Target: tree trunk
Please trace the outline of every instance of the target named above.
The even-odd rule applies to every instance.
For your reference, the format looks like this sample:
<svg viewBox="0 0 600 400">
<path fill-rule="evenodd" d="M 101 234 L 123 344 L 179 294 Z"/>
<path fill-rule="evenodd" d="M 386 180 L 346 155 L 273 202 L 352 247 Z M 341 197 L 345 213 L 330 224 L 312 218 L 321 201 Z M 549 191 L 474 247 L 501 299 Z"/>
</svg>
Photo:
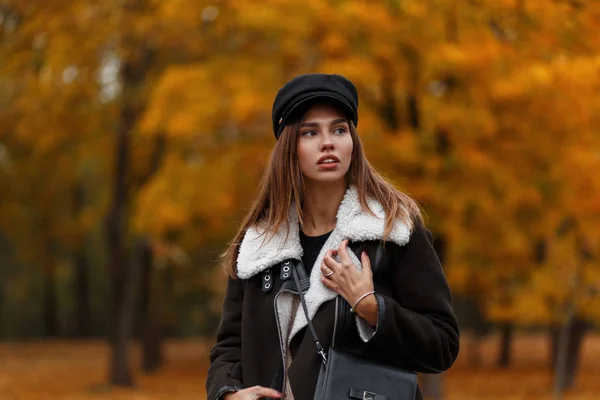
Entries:
<svg viewBox="0 0 600 400">
<path fill-rule="evenodd" d="M 548 365 L 550 370 L 554 372 L 556 367 L 558 350 L 559 341 L 561 332 L 561 329 L 553 326 L 554 327 L 550 327 L 548 332 L 549 334 L 549 363 Z"/>
<path fill-rule="evenodd" d="M 75 252 L 74 258 L 75 270 L 75 277 L 74 298 L 76 299 L 75 320 L 76 337 L 87 337 L 91 335 L 91 319 L 90 290 L 88 264 L 86 252 L 86 245 L 85 234 L 83 234 L 79 247 Z M 73 188 L 74 218 L 78 218 L 83 211 L 85 206 L 85 197 L 84 188 L 82 182 L 78 181 Z"/>
<path fill-rule="evenodd" d="M 554 362 L 554 376 L 555 398 L 562 398 L 564 391 L 573 388 L 578 370 L 582 344 L 586 334 L 589 329 L 589 323 L 577 317 L 570 317 L 565 324 L 560 330 L 555 330 L 552 335 L 552 358 Z"/>
<path fill-rule="evenodd" d="M 555 399 L 562 399 L 566 384 L 566 376 L 568 372 L 567 366 L 568 350 L 568 342 L 570 337 L 569 333 L 572 320 L 572 316 L 570 316 L 558 335 L 557 347 L 556 362 L 554 381 Z"/>
<path fill-rule="evenodd" d="M 76 336 L 81 337 L 89 337 L 91 334 L 91 320 L 90 289 L 89 280 L 88 261 L 84 250 L 79 250 L 75 255 L 75 298 L 77 299 L 76 304 Z"/>
<path fill-rule="evenodd" d="M 58 323 L 56 281 L 56 268 L 52 246 L 53 245 L 50 233 L 50 223 L 45 219 L 40 220 L 40 228 L 42 232 L 43 270 L 43 293 L 41 306 L 43 322 L 44 334 L 49 337 L 53 337 L 58 336 Z"/>
<path fill-rule="evenodd" d="M 137 323 L 138 335 L 141 344 L 142 364 L 142 370 L 147 373 L 153 372 L 162 366 L 164 362 L 162 346 L 163 336 L 161 307 L 163 296 L 162 286 L 164 283 L 157 277 L 153 267 L 153 254 L 148 242 L 143 245 L 139 247 L 140 254 L 141 282 L 140 304 Z M 166 136 L 164 132 L 159 132 L 155 137 L 154 146 L 147 173 L 141 176 L 135 187 L 140 188 L 150 180 L 157 172 L 164 157 L 166 149 Z"/>
<path fill-rule="evenodd" d="M 115 135 L 115 158 L 112 196 L 107 217 L 107 240 L 109 259 L 111 327 L 109 337 L 111 348 L 111 356 L 109 376 L 111 384 L 123 386 L 132 386 L 133 382 L 129 364 L 128 345 L 132 334 L 137 286 L 139 282 L 139 259 L 129 263 L 125 241 L 126 233 L 127 209 L 130 189 L 126 183 L 130 182 L 128 172 L 130 168 L 129 161 L 132 134 L 137 121 L 144 108 L 146 97 L 141 89 L 152 62 L 154 50 L 149 43 L 134 37 L 124 36 L 121 43 L 126 47 L 127 58 L 121 60 L 121 78 L 123 90 L 122 103 Z M 144 8 L 146 3 L 140 2 L 139 7 Z"/>
<path fill-rule="evenodd" d="M 565 389 L 570 389 L 574 387 L 576 375 L 579 369 L 581 350 L 585 336 L 589 329 L 588 323 L 582 319 L 576 318 L 571 327 L 569 338 L 568 346 L 567 369 L 568 372 L 565 378 Z"/>
<path fill-rule="evenodd" d="M 117 322 L 116 333 L 115 354 L 113 368 L 114 368 L 113 383 L 125 386 L 133 386 L 133 381 L 129 365 L 130 361 L 129 356 L 129 344 L 132 334 L 135 317 L 137 293 L 138 292 L 140 275 L 140 261 L 139 257 L 134 256 L 129 263 L 129 274 L 123 286 L 122 301 Z M 140 245 L 138 243 L 134 250 L 138 249 Z M 121 377 L 128 380 L 120 381 Z M 134 251 L 135 255 L 139 251 Z"/>
<path fill-rule="evenodd" d="M 140 246 L 141 258 L 141 287 L 140 312 L 141 320 L 139 324 L 140 328 L 140 337 L 142 357 L 142 370 L 147 373 L 153 372 L 162 366 L 164 361 L 162 345 L 163 338 L 162 321 L 162 313 L 160 307 L 163 297 L 161 288 L 162 282 L 157 278 L 153 266 L 152 252 L 148 245 Z"/>
<path fill-rule="evenodd" d="M 498 365 L 501 367 L 508 367 L 510 364 L 511 348 L 514 328 L 512 324 L 506 323 L 501 328 L 501 337 L 499 353 Z"/>
<path fill-rule="evenodd" d="M 42 298 L 42 305 L 45 335 L 51 337 L 58 336 L 56 287 L 56 273 L 54 265 L 50 264 L 45 266 L 44 271 L 43 292 L 44 294 Z"/>
<path fill-rule="evenodd" d="M 130 142 L 130 134 L 135 118 L 131 109 L 125 104 L 121 113 L 119 125 L 116 134 L 115 164 L 114 169 L 113 191 L 109 213 L 107 217 L 107 241 L 109 256 L 110 296 L 110 327 L 109 340 L 111 348 L 110 375 L 110 382 L 115 385 L 126 386 L 132 386 L 133 382 L 128 360 L 128 342 L 127 327 L 121 324 L 125 319 L 125 288 L 129 288 L 126 281 L 131 277 L 128 270 L 130 268 L 125 247 L 125 228 L 127 195 L 126 180 Z"/>
</svg>

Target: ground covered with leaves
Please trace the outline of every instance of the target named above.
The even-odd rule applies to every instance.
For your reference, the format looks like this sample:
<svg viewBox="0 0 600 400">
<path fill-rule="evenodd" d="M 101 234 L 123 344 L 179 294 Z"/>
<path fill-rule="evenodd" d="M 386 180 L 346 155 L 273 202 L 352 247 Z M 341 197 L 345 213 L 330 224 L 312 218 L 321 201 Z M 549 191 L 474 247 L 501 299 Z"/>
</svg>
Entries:
<svg viewBox="0 0 600 400">
<path fill-rule="evenodd" d="M 77 400 L 198 400 L 205 399 L 204 383 L 207 365 L 208 344 L 195 340 L 168 342 L 166 348 L 168 361 L 165 367 L 155 374 L 145 376 L 138 372 L 139 354 L 136 348 L 132 353 L 136 374 L 136 387 L 132 389 L 114 389 L 104 384 L 107 372 L 108 348 L 103 342 L 77 342 L 55 341 L 0 344 L 0 400 L 37 400 L 54 399 Z M 546 336 L 518 336 L 513 349 L 513 365 L 506 370 L 495 366 L 497 339 L 492 337 L 483 341 L 481 346 L 482 366 L 475 368 L 469 365 L 469 354 L 472 349 L 468 338 L 463 339 L 461 354 L 455 366 L 445 375 L 444 390 L 446 400 L 509 399 L 533 399 L 548 400 L 553 399 L 551 375 L 547 366 L 547 345 Z M 574 390 L 567 394 L 566 399 L 573 400 L 600 399 L 600 335 L 589 336 L 584 344 L 581 370 Z"/>
</svg>

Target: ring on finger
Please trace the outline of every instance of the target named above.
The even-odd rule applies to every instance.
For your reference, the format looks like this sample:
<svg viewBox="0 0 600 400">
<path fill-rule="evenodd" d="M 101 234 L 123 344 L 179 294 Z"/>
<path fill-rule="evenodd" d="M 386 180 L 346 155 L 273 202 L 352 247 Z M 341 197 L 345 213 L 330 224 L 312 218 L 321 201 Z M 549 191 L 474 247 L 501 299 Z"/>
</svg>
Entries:
<svg viewBox="0 0 600 400">
<path fill-rule="evenodd" d="M 323 270 L 323 274 L 325 277 L 329 277 L 329 276 L 333 275 L 334 271 L 327 267 L 326 266 Z M 324 272 L 327 270 L 331 271 L 327 273 Z"/>
</svg>

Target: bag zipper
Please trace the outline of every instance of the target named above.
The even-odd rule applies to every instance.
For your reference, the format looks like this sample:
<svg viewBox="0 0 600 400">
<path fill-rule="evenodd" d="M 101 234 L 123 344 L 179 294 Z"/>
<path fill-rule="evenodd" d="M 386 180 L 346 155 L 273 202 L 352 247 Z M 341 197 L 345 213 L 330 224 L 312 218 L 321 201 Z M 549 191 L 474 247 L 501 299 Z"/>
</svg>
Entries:
<svg viewBox="0 0 600 400">
<path fill-rule="evenodd" d="M 287 372 L 286 364 L 287 352 L 287 343 L 284 343 L 281 332 L 280 325 L 279 315 L 277 311 L 277 300 L 280 294 L 285 293 L 289 293 L 293 295 L 297 295 L 297 293 L 292 290 L 288 289 L 280 289 L 280 291 L 275 295 L 274 300 L 274 309 L 276 320 L 278 334 L 280 345 L 280 350 L 282 358 L 283 375 L 280 392 L 285 393 L 285 387 Z"/>
<path fill-rule="evenodd" d="M 281 333 L 279 315 L 277 311 L 277 300 L 280 294 L 285 293 L 291 293 L 293 296 L 298 294 L 292 290 L 286 289 L 281 289 L 275 296 L 273 305 L 276 319 L 278 335 L 280 344 L 280 350 L 282 358 L 283 375 L 280 392 L 285 393 L 286 379 L 287 373 L 286 368 L 287 348 L 287 344 L 283 343 L 283 339 Z M 340 303 L 340 296 L 338 295 L 335 299 L 334 322 L 333 335 L 331 347 L 334 347 L 337 333 L 338 318 L 344 318 L 344 312 L 339 309 L 344 307 L 344 302 Z"/>
<path fill-rule="evenodd" d="M 277 326 L 278 335 L 280 344 L 281 360 L 282 358 L 283 375 L 280 392 L 285 393 L 285 386 L 287 373 L 286 368 L 286 361 L 287 351 L 286 346 L 283 342 L 282 334 L 281 333 L 279 316 L 277 310 L 277 300 L 280 294 L 285 292 L 294 294 L 292 291 L 285 289 L 279 291 L 276 295 L 274 299 L 274 308 Z"/>
</svg>

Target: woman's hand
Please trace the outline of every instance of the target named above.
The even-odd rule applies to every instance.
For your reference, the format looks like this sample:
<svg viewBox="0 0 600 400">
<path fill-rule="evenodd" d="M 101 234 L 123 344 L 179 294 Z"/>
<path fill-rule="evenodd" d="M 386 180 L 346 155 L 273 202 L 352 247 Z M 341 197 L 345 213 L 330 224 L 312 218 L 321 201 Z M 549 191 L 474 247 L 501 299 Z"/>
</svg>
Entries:
<svg viewBox="0 0 600 400">
<path fill-rule="evenodd" d="M 344 240 L 341 244 L 338 250 L 329 250 L 325 255 L 321 268 L 323 284 L 341 295 L 352 307 L 359 298 L 365 294 L 374 290 L 374 286 L 370 261 L 368 256 L 365 251 L 361 255 L 362 270 L 359 270 L 353 263 L 348 254 L 347 245 L 349 240 Z M 373 295 L 369 295 L 361 300 L 354 311 L 365 319 L 371 326 L 376 326 L 377 322 L 377 303 Z M 338 262 L 333 258 L 338 255 L 341 262 Z"/>
<path fill-rule="evenodd" d="M 280 393 L 273 389 L 263 387 L 258 385 L 238 391 L 224 394 L 221 398 L 224 400 L 254 400 L 265 397 L 268 398 L 281 399 L 284 395 Z"/>
</svg>

